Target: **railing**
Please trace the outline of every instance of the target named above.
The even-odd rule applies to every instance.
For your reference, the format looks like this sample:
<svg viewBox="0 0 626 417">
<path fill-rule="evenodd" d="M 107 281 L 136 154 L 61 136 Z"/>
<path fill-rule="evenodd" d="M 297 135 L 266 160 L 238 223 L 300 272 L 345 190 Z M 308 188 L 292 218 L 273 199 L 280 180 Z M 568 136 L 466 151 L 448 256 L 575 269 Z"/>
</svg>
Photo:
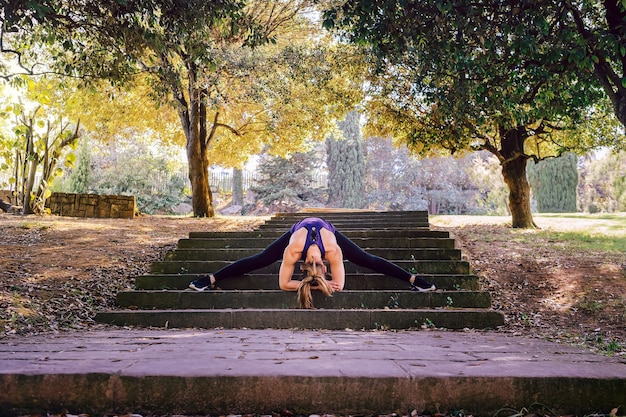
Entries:
<svg viewBox="0 0 626 417">
<path fill-rule="evenodd" d="M 213 192 L 232 192 L 232 187 L 233 183 L 232 176 L 232 171 L 209 171 L 209 180 L 211 188 Z M 261 178 L 260 174 L 255 172 L 243 171 L 242 174 L 243 190 L 244 192 L 255 185 L 255 182 Z M 326 173 L 318 173 L 313 179 L 312 188 L 322 188 L 327 186 L 328 177 Z"/>
</svg>

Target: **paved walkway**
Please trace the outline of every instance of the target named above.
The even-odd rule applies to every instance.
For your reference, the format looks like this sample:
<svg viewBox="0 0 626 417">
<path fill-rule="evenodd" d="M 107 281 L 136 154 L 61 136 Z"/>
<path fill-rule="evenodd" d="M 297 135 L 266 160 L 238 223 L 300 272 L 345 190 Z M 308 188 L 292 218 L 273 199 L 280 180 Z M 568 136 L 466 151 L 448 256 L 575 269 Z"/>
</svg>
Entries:
<svg viewBox="0 0 626 417">
<path fill-rule="evenodd" d="M 167 413 L 266 413 L 287 409 L 308 413 L 380 413 L 416 409 L 420 411 L 441 411 L 464 408 L 478 415 L 486 415 L 506 406 L 519 409 L 537 401 L 565 412 L 585 414 L 591 412 L 608 413 L 612 407 L 626 406 L 626 358 L 601 356 L 588 351 L 536 339 L 484 332 L 412 331 L 386 332 L 267 330 L 129 330 L 113 328 L 106 330 L 67 334 L 3 338 L 0 342 L 0 414 L 22 410 L 67 409 L 74 413 L 118 411 L 157 411 Z"/>
</svg>

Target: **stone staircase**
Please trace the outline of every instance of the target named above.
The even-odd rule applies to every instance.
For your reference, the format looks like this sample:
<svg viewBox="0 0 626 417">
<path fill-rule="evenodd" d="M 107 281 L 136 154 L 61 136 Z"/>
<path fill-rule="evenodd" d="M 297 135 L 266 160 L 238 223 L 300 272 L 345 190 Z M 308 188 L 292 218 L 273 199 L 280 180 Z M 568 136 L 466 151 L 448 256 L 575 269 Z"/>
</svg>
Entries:
<svg viewBox="0 0 626 417">
<path fill-rule="evenodd" d="M 165 259 L 152 265 L 150 274 L 136 277 L 136 290 L 119 292 L 117 299 L 119 309 L 97 313 L 96 322 L 146 327 L 195 328 L 355 329 L 402 329 L 432 327 L 453 329 L 474 328 L 494 328 L 503 324 L 503 315 L 491 309 L 490 293 L 479 290 L 478 277 L 471 273 L 468 262 L 464 260 L 447 232 L 430 230 L 427 212 L 326 211 L 276 215 L 253 232 L 190 233 L 189 238 L 180 240 L 176 249 L 170 252 Z M 295 293 L 282 291 L 277 287 L 279 262 L 250 274 L 222 281 L 218 290 L 199 292 L 187 289 L 188 284 L 200 274 L 210 273 L 238 259 L 259 252 L 301 218 L 313 216 L 321 217 L 332 222 L 338 230 L 368 252 L 384 257 L 406 269 L 420 274 L 437 285 L 438 291 L 430 293 L 410 292 L 405 282 L 368 271 L 346 261 L 346 288 L 329 299 L 314 291 L 314 310 L 297 309 Z"/>
</svg>

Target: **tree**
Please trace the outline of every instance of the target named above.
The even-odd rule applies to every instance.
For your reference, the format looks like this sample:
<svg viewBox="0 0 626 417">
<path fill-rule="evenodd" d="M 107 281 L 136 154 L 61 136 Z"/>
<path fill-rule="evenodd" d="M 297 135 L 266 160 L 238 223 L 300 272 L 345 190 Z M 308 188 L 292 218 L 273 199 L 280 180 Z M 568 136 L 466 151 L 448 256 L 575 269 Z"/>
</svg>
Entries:
<svg viewBox="0 0 626 417">
<path fill-rule="evenodd" d="M 359 209 L 365 207 L 366 202 L 364 190 L 365 161 L 361 146 L 362 140 L 361 136 L 360 115 L 356 110 L 348 113 L 344 121 L 340 122 L 339 126 L 343 134 L 343 139 L 337 139 L 332 136 L 326 139 L 328 176 L 328 204 L 332 207 L 355 208 Z"/>
<path fill-rule="evenodd" d="M 535 164 L 531 162 L 528 168 L 528 176 L 537 205 L 537 211 L 541 213 L 569 213 L 576 212 L 577 200 L 578 173 L 577 164 L 578 160 L 576 155 L 572 153 L 567 153 L 557 158 L 551 159 L 546 159 Z"/>
<path fill-rule="evenodd" d="M 93 171 L 90 152 L 87 139 L 84 136 L 80 143 L 76 167 L 71 173 L 68 180 L 69 184 L 69 192 L 74 193 L 87 194 L 90 190 L 90 188 L 93 184 Z"/>
<path fill-rule="evenodd" d="M 127 82 L 139 73 L 151 76 L 154 97 L 161 103 L 172 103 L 177 111 L 184 135 L 192 190 L 192 203 L 195 216 L 212 216 L 214 212 L 208 178 L 211 145 L 217 142 L 227 143 L 235 138 L 239 146 L 230 147 L 231 152 L 240 155 L 252 147 L 258 151 L 262 146 L 261 136 L 273 144 L 293 142 L 298 146 L 313 132 L 317 134 L 328 130 L 334 114 L 342 111 L 341 103 L 351 99 L 350 94 L 338 93 L 333 101 L 323 94 L 315 94 L 333 84 L 331 90 L 338 91 L 348 84 L 336 71 L 331 78 L 321 79 L 315 76 L 321 67 L 321 75 L 328 75 L 327 66 L 317 51 L 324 53 L 306 33 L 310 32 L 311 22 L 300 16 L 312 2 L 305 0 L 289 0 L 285 2 L 228 0 L 217 2 L 193 0 L 182 3 L 170 0 L 129 2 L 118 0 L 99 2 L 83 1 L 67 3 L 60 1 L 23 3 L 8 26 L 14 30 L 25 29 L 26 35 L 18 39 L 13 48 L 21 63 L 32 62 L 33 42 L 45 43 L 56 71 L 75 76 L 106 78 L 118 84 Z M 305 104 L 297 112 L 295 106 L 283 106 L 286 98 L 276 89 L 281 85 L 288 85 L 295 103 Z M 294 71 L 306 76 L 307 83 L 297 89 L 300 80 L 276 75 L 293 75 Z M 310 43 L 311 49 L 291 47 L 280 41 L 282 36 L 288 36 L 287 43 Z M 265 51 L 274 51 L 263 60 L 256 60 L 261 55 L 251 48 L 266 45 Z M 257 83 L 260 72 L 265 72 L 265 80 L 273 78 L 273 84 Z M 285 126 L 293 126 L 284 134 L 279 129 Z M 297 64 L 296 69 L 284 66 L 289 62 Z M 283 64 L 282 70 L 276 71 L 276 64 Z M 296 59 L 302 57 L 307 61 L 303 64 Z M 290 136 L 297 130 L 299 137 Z M 319 65 L 306 65 L 312 61 Z"/>
<path fill-rule="evenodd" d="M 509 204 L 513 227 L 533 227 L 530 199 L 530 187 L 526 178 L 527 160 L 557 156 L 568 150 L 586 151 L 592 147 L 623 140 L 613 133 L 600 137 L 579 131 L 583 126 L 591 130 L 590 119 L 601 115 L 602 90 L 592 73 L 581 71 L 572 50 L 577 47 L 576 30 L 563 22 L 560 16 L 548 14 L 535 2 L 498 2 L 486 0 L 469 4 L 464 1 L 409 1 L 381 0 L 370 2 L 352 0 L 326 12 L 326 26 L 339 28 L 353 42 L 364 42 L 371 46 L 374 71 L 372 97 L 368 108 L 370 132 L 402 138 L 414 152 L 426 154 L 442 148 L 453 154 L 462 149 L 487 150 L 497 157 L 502 167 L 502 176 L 509 189 Z"/>
<path fill-rule="evenodd" d="M 626 45 L 626 3 L 622 0 L 568 0 L 552 1 L 530 0 L 507 3 L 485 0 L 470 3 L 463 0 L 439 2 L 382 0 L 370 1 L 350 0 L 338 6 L 328 8 L 325 13 L 325 27 L 341 27 L 344 33 L 354 41 L 373 43 L 378 55 L 382 59 L 408 49 L 423 25 L 432 22 L 443 25 L 450 12 L 466 20 L 455 27 L 458 31 L 448 32 L 451 39 L 463 41 L 466 34 L 473 34 L 479 38 L 482 48 L 494 48 L 497 38 L 485 37 L 486 30 L 503 29 L 497 33 L 498 38 L 510 41 L 514 49 L 519 48 L 517 57 L 520 65 L 532 65 L 538 72 L 559 73 L 570 70 L 582 77 L 592 74 L 610 100 L 615 114 L 622 125 L 626 126 Z M 536 40 L 543 42 L 542 37 L 535 37 L 537 30 L 551 35 L 554 47 L 553 56 L 562 56 L 564 65 L 555 65 L 548 53 L 544 56 L 549 59 L 536 59 L 538 50 Z M 419 43 L 426 39 L 418 35 Z"/>
<path fill-rule="evenodd" d="M 244 197 L 243 186 L 243 172 L 241 169 L 233 168 L 232 175 L 232 205 L 243 206 Z"/>
<path fill-rule="evenodd" d="M 312 187 L 314 176 L 321 164 L 314 150 L 306 152 L 296 153 L 286 158 L 263 154 L 259 162 L 259 168 L 260 178 L 250 190 L 256 194 L 259 207 L 255 208 L 255 212 L 269 213 L 282 212 L 294 212 L 306 207 L 324 206 L 321 202 L 323 198 L 321 191 Z M 250 207 L 245 210 L 251 212 Z"/>
<path fill-rule="evenodd" d="M 368 208 L 391 210 L 428 210 L 430 214 L 493 213 L 502 206 L 505 200 L 502 196 L 504 186 L 494 182 L 492 178 L 484 178 L 485 163 L 483 164 L 484 153 L 468 154 L 462 158 L 438 157 L 419 159 L 414 155 L 410 154 L 406 146 L 395 146 L 390 138 L 369 137 L 364 142 L 366 158 L 366 196 Z"/>
<path fill-rule="evenodd" d="M 496 157 L 487 151 L 475 152 L 475 156 L 468 171 L 468 176 L 478 189 L 478 195 L 476 196 L 477 212 L 492 215 L 510 215 L 507 202 L 508 192 L 501 175 L 498 175 L 498 161 Z"/>
<path fill-rule="evenodd" d="M 593 213 L 598 212 L 603 212 L 626 211 L 626 152 L 610 153 L 605 151 L 592 154 L 585 157 L 581 163 L 579 191 L 582 209 L 587 212 Z"/>
<path fill-rule="evenodd" d="M 64 173 L 60 165 L 73 166 L 76 156 L 67 149 L 75 149 L 78 144 L 80 123 L 72 124 L 59 114 L 60 101 L 64 97 L 55 96 L 53 91 L 56 84 L 47 80 L 38 83 L 28 80 L 27 97 L 31 101 L 24 103 L 19 101 L 4 108 L 0 114 L 12 126 L 12 133 L 0 138 L 0 148 L 4 162 L 1 167 L 12 167 L 12 176 L 9 181 L 24 214 L 41 213 L 45 211 L 45 203 L 51 192 L 50 187 L 55 177 Z"/>
<path fill-rule="evenodd" d="M 105 144 L 92 144 L 90 151 L 93 169 L 93 180 L 90 184 L 90 191 L 99 194 L 132 195 L 136 196 L 137 206 L 141 212 L 150 214 L 161 213 L 171 213 L 173 208 L 185 200 L 185 178 L 177 175 L 181 164 L 172 155 L 172 147 L 153 147 L 149 136 L 141 137 L 137 136 L 127 137 L 118 137 L 116 141 Z"/>
<path fill-rule="evenodd" d="M 410 155 L 406 147 L 395 146 L 390 138 L 385 139 L 378 137 L 368 137 L 364 142 L 364 152 L 366 161 L 365 194 L 368 208 L 380 210 L 428 210 L 428 201 L 423 188 L 419 186 L 421 172 L 418 160 Z"/>
<path fill-rule="evenodd" d="M 580 66 L 580 71 L 592 71 L 611 101 L 614 113 L 623 126 L 626 126 L 626 2 L 611 0 L 585 0 L 581 1 L 564 1 L 561 7 L 565 10 L 570 21 L 570 25 L 576 28 L 578 35 L 576 48 L 572 50 L 572 56 Z"/>
</svg>

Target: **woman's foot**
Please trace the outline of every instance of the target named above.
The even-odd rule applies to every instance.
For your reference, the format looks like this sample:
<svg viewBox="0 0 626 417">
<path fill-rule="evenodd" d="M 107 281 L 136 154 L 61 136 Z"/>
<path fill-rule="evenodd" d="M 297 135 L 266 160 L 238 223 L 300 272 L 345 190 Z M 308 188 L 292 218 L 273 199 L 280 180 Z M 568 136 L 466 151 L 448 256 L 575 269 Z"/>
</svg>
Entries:
<svg viewBox="0 0 626 417">
<path fill-rule="evenodd" d="M 422 278 L 415 275 L 412 275 L 409 282 L 411 283 L 410 290 L 412 291 L 425 292 L 436 291 L 436 285 Z"/>
<path fill-rule="evenodd" d="M 197 291 L 203 291 L 206 289 L 213 289 L 215 282 L 215 277 L 211 274 L 209 275 L 201 275 L 198 279 L 194 281 L 189 284 L 189 288 L 193 289 Z"/>
</svg>

